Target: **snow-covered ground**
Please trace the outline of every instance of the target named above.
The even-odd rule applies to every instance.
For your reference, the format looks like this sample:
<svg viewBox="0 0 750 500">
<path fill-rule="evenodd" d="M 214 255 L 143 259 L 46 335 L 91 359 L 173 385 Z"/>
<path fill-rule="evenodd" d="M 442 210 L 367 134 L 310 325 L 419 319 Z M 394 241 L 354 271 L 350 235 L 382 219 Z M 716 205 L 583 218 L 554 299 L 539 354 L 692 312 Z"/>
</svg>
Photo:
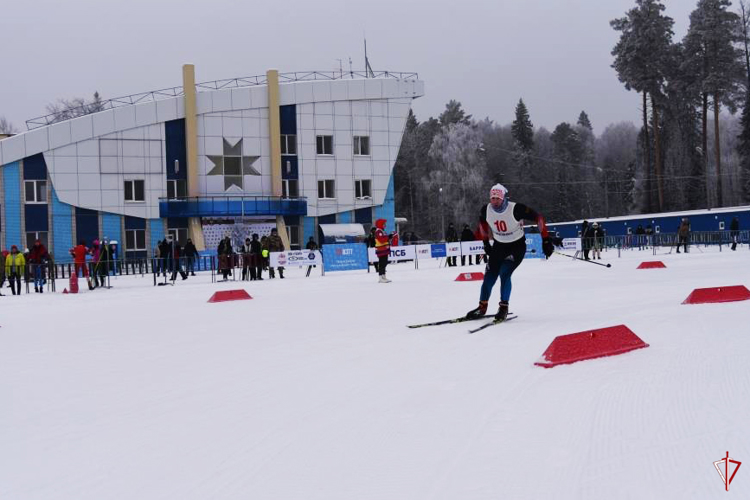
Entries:
<svg viewBox="0 0 750 500">
<path fill-rule="evenodd" d="M 149 278 L 118 277 L 110 289 L 72 295 L 50 294 L 0 298 L 0 499 L 181 499 L 373 499 L 650 499 L 725 498 L 727 494 L 712 463 L 726 455 L 750 465 L 750 302 L 690 306 L 681 304 L 693 288 L 740 284 L 750 286 L 750 253 L 746 246 L 733 253 L 693 249 L 689 255 L 660 255 L 668 269 L 635 271 L 638 262 L 656 259 L 647 251 L 605 254 L 609 269 L 555 256 L 548 262 L 528 260 L 515 273 L 511 309 L 520 318 L 469 336 L 465 324 L 410 330 L 405 325 L 462 315 L 477 304 L 480 282 L 453 282 L 459 270 L 423 263 L 418 271 L 410 264 L 390 265 L 391 284 L 378 284 L 373 273 L 335 273 L 304 278 L 304 270 L 289 269 L 285 280 L 211 284 L 207 275 L 168 287 L 153 287 Z M 545 369 L 533 365 L 556 335 L 624 323 L 651 346 L 622 355 Z M 254 300 L 215 304 L 206 302 L 215 290 L 245 288 Z M 750 498 L 750 466 L 738 471 L 728 493 L 735 498 Z M 497 286 L 491 299 L 493 313 L 500 293 Z"/>
</svg>

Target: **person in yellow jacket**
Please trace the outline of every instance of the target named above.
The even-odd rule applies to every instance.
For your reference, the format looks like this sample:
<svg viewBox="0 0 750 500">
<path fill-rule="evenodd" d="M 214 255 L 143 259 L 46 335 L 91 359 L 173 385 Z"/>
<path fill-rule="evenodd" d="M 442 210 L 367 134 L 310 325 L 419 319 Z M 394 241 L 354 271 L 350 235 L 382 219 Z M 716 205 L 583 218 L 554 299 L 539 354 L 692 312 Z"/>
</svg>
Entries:
<svg viewBox="0 0 750 500">
<path fill-rule="evenodd" d="M 21 295 L 21 276 L 25 275 L 25 260 L 24 255 L 20 253 L 17 246 L 13 245 L 11 248 L 11 253 L 8 254 L 5 261 L 5 272 L 10 284 L 13 295 Z"/>
</svg>

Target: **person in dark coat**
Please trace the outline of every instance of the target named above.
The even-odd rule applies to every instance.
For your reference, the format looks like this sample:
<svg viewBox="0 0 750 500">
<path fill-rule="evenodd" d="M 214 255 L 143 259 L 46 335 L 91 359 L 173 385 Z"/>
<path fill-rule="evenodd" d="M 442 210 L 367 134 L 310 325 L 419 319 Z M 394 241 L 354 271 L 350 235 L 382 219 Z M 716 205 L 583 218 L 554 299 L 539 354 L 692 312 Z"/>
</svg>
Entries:
<svg viewBox="0 0 750 500">
<path fill-rule="evenodd" d="M 454 223 L 449 223 L 448 229 L 446 231 L 445 235 L 445 239 L 446 243 L 450 243 L 459 241 L 457 232 L 453 224 Z M 447 265 L 455 267 L 457 266 L 457 256 L 447 257 Z"/>
<path fill-rule="evenodd" d="M 186 259 L 186 272 L 190 272 L 191 276 L 195 276 L 194 268 L 195 262 L 195 258 L 197 257 L 198 253 L 196 248 L 192 241 L 192 239 L 188 238 L 185 246 L 183 249 L 183 254 Z"/>
<path fill-rule="evenodd" d="M 221 273 L 224 281 L 226 281 L 231 270 L 231 262 L 233 251 L 229 236 L 225 236 L 220 242 L 218 246 L 217 253 L 219 261 L 219 270 Z"/>
<path fill-rule="evenodd" d="M 46 266 L 50 259 L 49 253 L 40 240 L 36 240 L 29 254 L 29 262 L 34 278 L 35 293 L 43 293 Z"/>
<path fill-rule="evenodd" d="M 680 253 L 680 246 L 684 245 L 684 252 L 688 254 L 688 243 L 690 231 L 690 226 L 688 218 L 683 218 L 679 227 L 678 232 L 678 239 L 677 252 L 675 253 Z"/>
<path fill-rule="evenodd" d="M 161 261 L 161 269 L 165 278 L 167 275 L 167 271 L 170 267 L 170 247 L 165 237 L 165 239 L 160 242 L 159 246 L 159 250 Z"/>
<path fill-rule="evenodd" d="M 733 241 L 731 249 L 735 252 L 738 243 L 739 235 L 739 220 L 736 215 L 730 223 L 730 236 Z"/>
<path fill-rule="evenodd" d="M 175 282 L 178 272 L 184 280 L 188 279 L 188 275 L 183 270 L 181 264 L 181 248 L 178 242 L 170 235 L 168 238 L 169 258 L 168 260 L 171 264 L 171 280 Z"/>
<path fill-rule="evenodd" d="M 592 240 L 589 239 L 590 236 L 593 236 L 593 234 L 589 234 L 589 222 L 586 220 L 584 220 L 581 227 L 582 250 L 583 250 L 585 260 L 589 260 L 589 253 L 591 246 Z"/>
<path fill-rule="evenodd" d="M 461 235 L 461 242 L 470 241 L 474 241 L 474 233 L 470 228 L 468 224 L 464 224 L 464 226 Z M 462 267 L 465 266 L 466 255 L 461 256 Z M 473 256 L 469 255 L 469 265 L 472 265 L 472 257 Z M 477 261 L 478 264 L 478 258 Z"/>
<path fill-rule="evenodd" d="M 250 280 L 263 280 L 262 275 L 263 266 L 262 247 L 257 233 L 253 233 L 250 245 L 251 262 L 250 275 Z"/>
<path fill-rule="evenodd" d="M 271 230 L 271 234 L 268 239 L 268 248 L 269 252 L 282 252 L 285 250 L 283 242 L 276 228 Z M 284 266 L 280 266 L 276 269 L 278 269 L 279 275 L 281 279 L 285 279 L 283 274 L 284 270 Z M 274 268 L 269 266 L 269 276 L 275 279 Z"/>
<path fill-rule="evenodd" d="M 242 256 L 242 281 L 252 279 L 250 275 L 254 268 L 252 265 L 252 255 L 251 257 L 252 250 L 251 239 L 246 237 L 245 243 L 241 248 L 240 252 Z"/>
</svg>

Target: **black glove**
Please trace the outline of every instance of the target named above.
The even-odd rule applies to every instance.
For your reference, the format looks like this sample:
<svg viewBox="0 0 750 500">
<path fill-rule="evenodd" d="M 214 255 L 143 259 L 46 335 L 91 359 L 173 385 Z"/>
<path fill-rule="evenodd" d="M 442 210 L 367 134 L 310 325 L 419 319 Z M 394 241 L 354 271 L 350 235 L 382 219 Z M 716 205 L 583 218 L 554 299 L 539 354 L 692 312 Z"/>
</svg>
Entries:
<svg viewBox="0 0 750 500">
<path fill-rule="evenodd" d="M 553 254 L 554 250 L 554 246 L 553 241 L 551 238 L 548 237 L 543 239 L 542 248 L 543 252 L 547 259 Z"/>
<path fill-rule="evenodd" d="M 492 250 L 492 244 L 490 244 L 490 242 L 486 240 L 484 240 L 484 250 L 486 255 L 488 256 L 491 254 Z"/>
</svg>

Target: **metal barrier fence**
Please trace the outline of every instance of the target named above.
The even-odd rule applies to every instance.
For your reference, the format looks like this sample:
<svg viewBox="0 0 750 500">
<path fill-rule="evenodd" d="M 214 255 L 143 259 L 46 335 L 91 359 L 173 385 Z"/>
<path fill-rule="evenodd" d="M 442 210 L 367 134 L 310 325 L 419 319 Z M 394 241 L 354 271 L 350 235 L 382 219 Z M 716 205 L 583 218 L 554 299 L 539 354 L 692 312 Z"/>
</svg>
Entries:
<svg viewBox="0 0 750 500">
<path fill-rule="evenodd" d="M 725 231 L 708 231 L 702 232 L 696 231 L 688 233 L 687 238 L 681 238 L 678 233 L 662 233 L 647 235 L 627 235 L 611 236 L 607 235 L 599 238 L 581 238 L 583 249 L 592 249 L 598 245 L 603 251 L 617 249 L 617 250 L 646 249 L 652 250 L 655 256 L 659 249 L 669 248 L 670 251 L 687 244 L 688 248 L 692 246 L 717 246 L 721 252 L 726 247 L 747 245 L 750 250 L 750 230 L 736 231 L 723 230 Z"/>
</svg>

